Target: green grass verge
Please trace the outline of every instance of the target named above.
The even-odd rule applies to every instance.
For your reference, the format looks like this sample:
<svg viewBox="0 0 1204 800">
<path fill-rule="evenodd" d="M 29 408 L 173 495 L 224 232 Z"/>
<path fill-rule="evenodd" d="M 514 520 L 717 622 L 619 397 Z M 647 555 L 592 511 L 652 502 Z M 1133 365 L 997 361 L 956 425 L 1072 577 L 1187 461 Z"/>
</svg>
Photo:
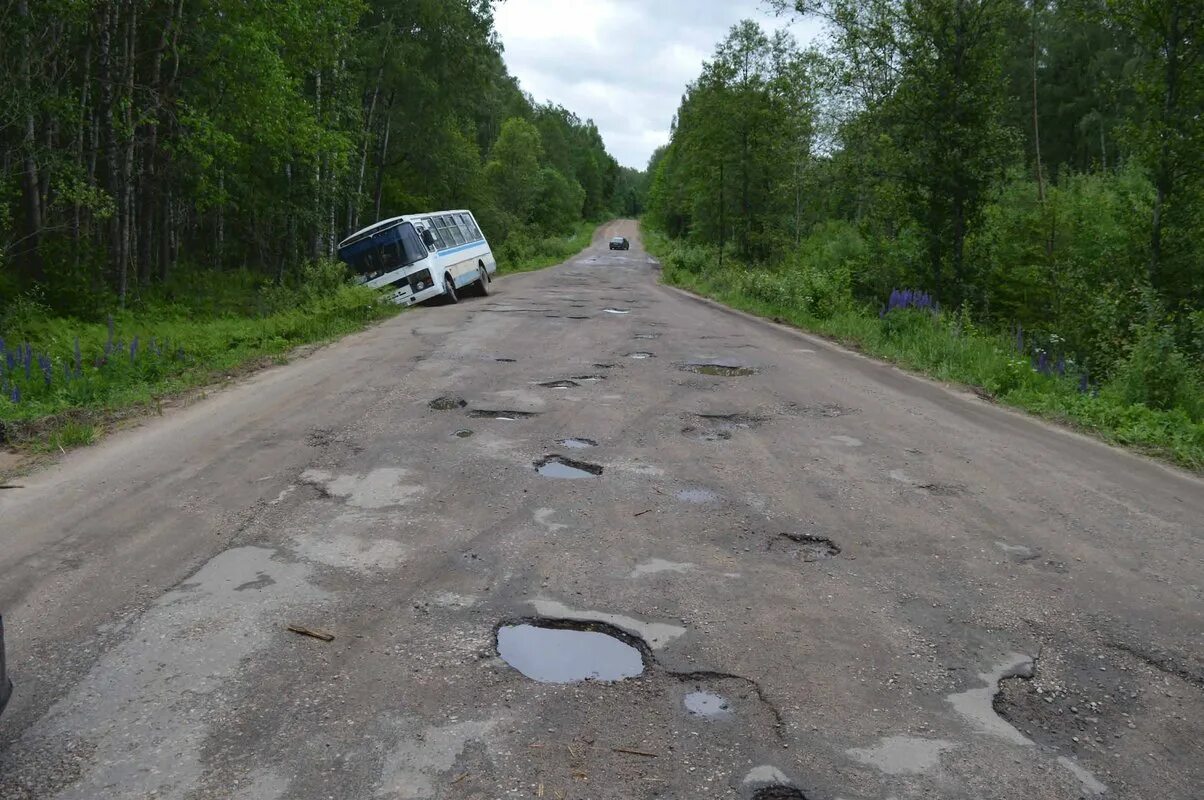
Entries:
<svg viewBox="0 0 1204 800">
<path fill-rule="evenodd" d="M 820 317 L 794 304 L 768 301 L 745 292 L 735 270 L 693 272 L 674 266 L 674 244 L 655 231 L 643 229 L 644 246 L 662 261 L 664 282 L 716 300 L 734 308 L 810 331 L 872 356 L 937 379 L 979 388 L 1001 403 L 1092 434 L 1107 441 L 1173 462 L 1192 471 L 1204 471 L 1204 423 L 1194 421 L 1182 410 L 1161 411 L 1121 401 L 1107 391 L 1081 393 L 1076 380 L 1041 374 L 1033 369 L 1028 358 L 1016 354 L 1011 338 L 978 329 L 955 314 L 934 315 L 920 312 L 893 312 L 884 319 L 860 309 L 845 309 Z"/>
<path fill-rule="evenodd" d="M 66 318 L 35 317 L 22 320 L 18 331 L 6 331 L 5 340 L 9 352 L 31 347 L 34 354 L 28 369 L 19 363 L 12 370 L 4 363 L 0 418 L 5 443 L 35 451 L 52 451 L 92 443 L 106 424 L 137 409 L 157 409 L 163 398 L 216 382 L 259 365 L 285 360 L 288 352 L 298 346 L 331 340 L 401 311 L 399 307 L 379 302 L 376 292 L 345 285 L 322 297 L 297 297 L 294 307 L 258 316 L 223 315 L 219 317 L 193 319 L 178 311 L 158 308 L 140 313 L 128 312 L 115 315 L 112 326 Z"/>
</svg>

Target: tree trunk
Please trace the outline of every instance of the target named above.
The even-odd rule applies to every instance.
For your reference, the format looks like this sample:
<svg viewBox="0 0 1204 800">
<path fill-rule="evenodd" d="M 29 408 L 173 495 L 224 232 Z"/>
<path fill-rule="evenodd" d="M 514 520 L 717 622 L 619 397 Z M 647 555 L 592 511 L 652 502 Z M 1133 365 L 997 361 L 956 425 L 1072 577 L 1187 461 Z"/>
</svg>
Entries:
<svg viewBox="0 0 1204 800">
<path fill-rule="evenodd" d="M 1155 181 L 1156 193 L 1153 211 L 1151 239 L 1151 255 L 1148 278 L 1151 284 L 1157 289 L 1161 276 L 1162 254 L 1162 230 L 1166 204 L 1174 189 L 1173 169 L 1170 142 L 1174 119 L 1177 113 L 1179 68 L 1180 23 L 1178 2 L 1171 5 L 1165 41 L 1165 81 L 1162 114 L 1159 136 L 1160 142 Z"/>
<path fill-rule="evenodd" d="M 1044 182 L 1041 155 L 1038 116 L 1037 49 L 1036 37 L 1037 27 L 1037 0 L 1032 0 L 1031 7 L 1031 72 L 1032 94 L 1032 119 L 1036 168 L 1036 174 L 1039 202 L 1044 203 L 1045 197 Z"/>
<path fill-rule="evenodd" d="M 18 0 L 17 13 L 22 23 L 23 30 L 21 50 L 21 79 L 25 111 L 22 150 L 22 203 L 24 210 L 24 232 L 19 253 L 19 259 L 25 279 L 31 282 L 41 282 L 45 278 L 39 250 L 42 225 L 41 185 L 36 157 L 37 132 L 33 101 L 32 46 L 30 31 L 32 24 L 27 0 Z"/>
<path fill-rule="evenodd" d="M 390 92 L 384 109 L 385 127 L 378 151 L 377 170 L 374 194 L 374 212 L 376 220 L 380 220 L 383 190 L 384 172 L 391 129 L 391 112 L 396 92 Z"/>
</svg>

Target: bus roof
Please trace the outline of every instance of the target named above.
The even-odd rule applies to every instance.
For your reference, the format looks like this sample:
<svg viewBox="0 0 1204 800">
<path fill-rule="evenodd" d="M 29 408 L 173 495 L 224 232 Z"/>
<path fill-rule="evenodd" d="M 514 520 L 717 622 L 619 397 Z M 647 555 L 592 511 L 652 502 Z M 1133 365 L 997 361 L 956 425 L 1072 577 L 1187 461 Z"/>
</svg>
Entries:
<svg viewBox="0 0 1204 800">
<path fill-rule="evenodd" d="M 472 215 L 467 209 L 451 209 L 418 213 L 388 218 L 369 225 L 351 234 L 338 244 L 339 249 L 360 239 L 402 222 L 415 222 L 434 216 L 446 214 L 462 213 Z"/>
</svg>

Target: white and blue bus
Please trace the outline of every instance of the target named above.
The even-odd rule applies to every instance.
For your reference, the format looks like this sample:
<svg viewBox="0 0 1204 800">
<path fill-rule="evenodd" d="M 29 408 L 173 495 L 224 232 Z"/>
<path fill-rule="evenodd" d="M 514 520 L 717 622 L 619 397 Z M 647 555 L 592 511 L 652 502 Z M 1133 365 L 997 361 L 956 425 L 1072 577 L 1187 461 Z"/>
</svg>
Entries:
<svg viewBox="0 0 1204 800">
<path fill-rule="evenodd" d="M 455 303 L 466 290 L 486 295 L 497 266 L 490 247 L 470 211 L 456 210 L 399 216 L 378 222 L 352 234 L 338 245 L 338 256 L 354 273 L 358 282 L 373 288 L 382 288 L 391 302 L 408 306 L 440 295 Z"/>
</svg>

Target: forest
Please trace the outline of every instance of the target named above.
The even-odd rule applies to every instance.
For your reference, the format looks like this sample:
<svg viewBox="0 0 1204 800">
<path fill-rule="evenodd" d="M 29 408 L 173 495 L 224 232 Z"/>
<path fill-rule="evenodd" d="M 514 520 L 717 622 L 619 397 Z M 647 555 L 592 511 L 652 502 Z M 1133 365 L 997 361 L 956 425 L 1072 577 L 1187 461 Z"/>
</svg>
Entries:
<svg viewBox="0 0 1204 800">
<path fill-rule="evenodd" d="M 343 270 L 331 257 L 340 238 L 380 217 L 445 208 L 472 208 L 505 270 L 550 263 L 578 250 L 589 240 L 584 222 L 639 208 L 633 189 L 639 174 L 618 168 L 594 124 L 557 105 L 535 103 L 506 71 L 490 0 L 0 0 L 0 285 L 0 419 L 24 419 L 88 406 L 120 404 L 186 385 L 259 354 L 284 352 L 290 344 L 343 333 L 382 313 L 368 294 L 343 285 Z"/>
<path fill-rule="evenodd" d="M 784 318 L 939 377 L 969 384 L 985 396 L 1066 421 L 1199 469 L 1204 460 L 1204 4 L 1180 0 L 778 0 L 779 12 L 821 22 L 824 33 L 815 45 L 804 49 L 787 33 L 768 34 L 752 21 L 735 26 L 685 92 L 668 145 L 652 156 L 646 226 L 652 246 L 663 254 L 668 280 L 768 315 Z"/>
</svg>

